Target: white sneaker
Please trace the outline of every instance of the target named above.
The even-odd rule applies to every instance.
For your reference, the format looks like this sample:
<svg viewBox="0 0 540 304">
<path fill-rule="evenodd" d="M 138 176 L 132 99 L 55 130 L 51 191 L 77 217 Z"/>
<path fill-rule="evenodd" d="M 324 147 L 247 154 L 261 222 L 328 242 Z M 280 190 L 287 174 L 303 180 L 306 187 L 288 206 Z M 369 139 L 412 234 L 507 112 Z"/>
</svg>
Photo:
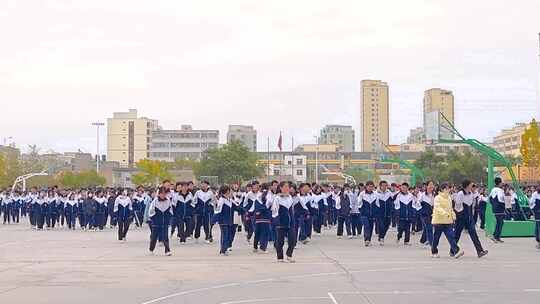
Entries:
<svg viewBox="0 0 540 304">
<path fill-rule="evenodd" d="M 295 263 L 296 262 L 292 257 L 288 257 L 286 258 L 289 263 Z"/>
<path fill-rule="evenodd" d="M 146 254 L 149 256 L 154 256 L 154 252 L 152 251 L 150 251 Z"/>
<path fill-rule="evenodd" d="M 353 239 L 354 236 L 350 235 L 348 237 L 349 239 Z"/>
<path fill-rule="evenodd" d="M 269 253 L 268 250 L 261 250 L 260 253 L 263 254 L 268 254 Z"/>
<path fill-rule="evenodd" d="M 432 254 L 432 258 L 440 258 L 440 255 L 438 254 Z"/>
<path fill-rule="evenodd" d="M 460 249 L 458 253 L 453 257 L 456 259 L 458 259 L 464 255 L 464 251 Z"/>
<path fill-rule="evenodd" d="M 282 259 L 278 259 L 277 262 L 279 263 L 283 263 L 286 262 Z"/>
<path fill-rule="evenodd" d="M 340 236 L 337 236 L 337 239 L 342 239 L 344 237 Z"/>
<path fill-rule="evenodd" d="M 166 256 L 172 256 L 172 252 L 168 251 L 170 252 L 166 252 L 165 255 Z"/>
</svg>

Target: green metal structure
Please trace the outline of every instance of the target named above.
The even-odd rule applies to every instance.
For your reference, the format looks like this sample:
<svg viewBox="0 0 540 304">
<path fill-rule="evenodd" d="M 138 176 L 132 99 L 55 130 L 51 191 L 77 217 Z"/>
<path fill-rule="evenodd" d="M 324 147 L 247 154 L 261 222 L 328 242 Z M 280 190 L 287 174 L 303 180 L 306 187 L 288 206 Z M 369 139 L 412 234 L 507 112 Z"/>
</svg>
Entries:
<svg viewBox="0 0 540 304">
<path fill-rule="evenodd" d="M 380 159 L 379 162 L 384 163 L 395 163 L 400 165 L 400 167 L 405 168 L 409 170 L 411 175 L 411 184 L 412 186 L 416 186 L 418 181 L 421 179 L 422 183 L 425 179 L 425 177 L 423 171 L 410 162 L 402 159 L 398 157 L 395 153 L 393 153 L 385 146 L 388 152 L 394 156 L 390 157 L 387 157 L 383 154 Z"/>
<path fill-rule="evenodd" d="M 449 126 L 440 125 L 445 128 L 461 139 L 439 139 L 439 143 L 463 143 L 468 145 L 483 155 L 487 157 L 488 161 L 488 187 L 489 191 L 493 190 L 495 177 L 494 168 L 496 164 L 503 166 L 507 169 L 512 179 L 512 184 L 518 198 L 518 202 L 521 207 L 528 207 L 528 198 L 523 192 L 512 168 L 512 164 L 502 155 L 494 149 L 482 143 L 475 139 L 467 139 L 459 133 L 451 122 L 441 113 L 442 117 Z M 502 233 L 502 237 L 525 237 L 534 236 L 535 225 L 534 221 L 505 221 Z M 486 225 L 485 230 L 488 235 L 492 235 L 495 229 L 495 218 L 493 214 L 491 204 L 488 203 L 486 209 Z"/>
</svg>

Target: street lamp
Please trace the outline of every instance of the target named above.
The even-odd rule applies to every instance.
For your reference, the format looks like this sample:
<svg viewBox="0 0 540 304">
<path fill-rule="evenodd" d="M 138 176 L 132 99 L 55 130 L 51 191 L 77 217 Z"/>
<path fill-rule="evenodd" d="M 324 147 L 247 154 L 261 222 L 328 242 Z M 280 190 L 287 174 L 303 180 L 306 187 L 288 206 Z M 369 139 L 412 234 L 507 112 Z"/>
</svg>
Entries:
<svg viewBox="0 0 540 304">
<path fill-rule="evenodd" d="M 316 136 L 314 136 L 314 138 L 316 142 L 315 162 L 315 181 L 317 185 L 319 182 L 318 165 L 318 156 L 319 148 L 318 137 Z"/>
<path fill-rule="evenodd" d="M 92 125 L 95 126 L 96 126 L 97 132 L 97 142 L 96 161 L 96 171 L 99 175 L 99 173 L 100 165 L 99 167 L 100 162 L 99 137 L 99 130 L 100 126 L 104 126 L 105 124 L 101 122 L 93 122 Z"/>
</svg>

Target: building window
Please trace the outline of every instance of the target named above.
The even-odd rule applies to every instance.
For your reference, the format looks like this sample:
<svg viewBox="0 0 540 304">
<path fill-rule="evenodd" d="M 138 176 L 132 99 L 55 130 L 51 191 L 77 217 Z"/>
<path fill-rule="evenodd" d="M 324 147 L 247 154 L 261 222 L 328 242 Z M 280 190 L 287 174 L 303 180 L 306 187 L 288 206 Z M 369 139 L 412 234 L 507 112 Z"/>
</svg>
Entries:
<svg viewBox="0 0 540 304">
<path fill-rule="evenodd" d="M 303 165 L 303 160 L 301 159 L 297 159 L 296 162 L 297 165 Z"/>
<path fill-rule="evenodd" d="M 296 175 L 301 175 L 299 176 L 303 175 L 303 170 L 299 169 L 297 170 L 296 171 Z"/>
</svg>

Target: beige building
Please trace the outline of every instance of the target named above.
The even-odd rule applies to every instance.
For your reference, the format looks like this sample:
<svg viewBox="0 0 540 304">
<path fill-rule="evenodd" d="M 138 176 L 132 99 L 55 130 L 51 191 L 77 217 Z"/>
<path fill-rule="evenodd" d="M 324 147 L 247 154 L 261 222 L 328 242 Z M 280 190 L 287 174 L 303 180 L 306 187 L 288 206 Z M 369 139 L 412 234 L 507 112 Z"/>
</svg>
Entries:
<svg viewBox="0 0 540 304">
<path fill-rule="evenodd" d="M 252 152 L 256 152 L 257 148 L 257 132 L 253 126 L 239 125 L 229 125 L 227 135 L 227 143 L 231 143 L 231 142 L 236 140 L 242 143 Z"/>
<path fill-rule="evenodd" d="M 503 155 L 509 155 L 517 157 L 521 155 L 520 149 L 521 143 L 521 137 L 525 131 L 529 124 L 525 123 L 517 123 L 515 126 L 509 129 L 503 129 L 500 133 L 494 137 L 493 144 L 493 148 Z M 540 122 L 539 125 L 540 128 Z"/>
<path fill-rule="evenodd" d="M 136 109 L 131 109 L 127 112 L 114 112 L 112 118 L 108 118 L 107 123 L 107 160 L 118 162 L 122 168 L 132 167 L 139 160 L 151 157 L 149 154 L 152 131 L 158 129 L 158 124 L 157 120 L 150 119 L 143 117 L 138 117 Z"/>
<path fill-rule="evenodd" d="M 351 126 L 339 125 L 326 125 L 320 132 L 320 136 L 318 139 L 319 144 L 332 144 L 340 146 L 340 151 L 347 152 L 351 152 L 355 151 L 354 146 L 355 146 L 354 135 L 354 131 Z"/>
<path fill-rule="evenodd" d="M 447 139 L 454 138 L 452 133 L 440 125 L 446 123 L 440 114 L 444 115 L 453 125 L 455 124 L 454 119 L 454 97 L 452 91 L 436 88 L 434 88 L 424 91 L 423 108 L 424 130 L 427 140 L 437 140 L 440 138 L 445 138 Z"/>
<path fill-rule="evenodd" d="M 362 136 L 361 141 L 362 143 L 361 152 L 374 152 L 382 150 L 381 143 L 388 145 L 389 143 L 389 91 L 388 84 L 379 80 L 361 80 L 361 112 Z"/>
</svg>

